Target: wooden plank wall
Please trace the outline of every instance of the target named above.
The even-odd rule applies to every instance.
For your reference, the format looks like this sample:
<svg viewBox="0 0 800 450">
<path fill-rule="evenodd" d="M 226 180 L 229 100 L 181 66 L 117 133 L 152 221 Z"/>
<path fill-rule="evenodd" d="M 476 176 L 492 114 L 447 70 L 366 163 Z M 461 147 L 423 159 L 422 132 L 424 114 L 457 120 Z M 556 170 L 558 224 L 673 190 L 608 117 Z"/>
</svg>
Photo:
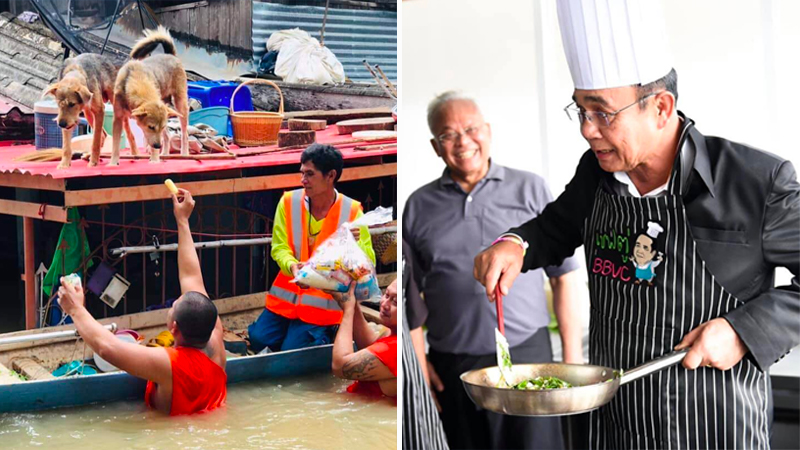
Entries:
<svg viewBox="0 0 800 450">
<path fill-rule="evenodd" d="M 35 10 L 28 0 L 6 0 L 4 1 L 0 1 L 0 12 L 8 11 L 15 16 L 17 16 L 23 12 L 28 11 L 35 11 Z"/>
<path fill-rule="evenodd" d="M 195 2 L 182 9 L 163 8 L 155 8 L 158 20 L 169 29 L 187 34 L 202 40 L 217 42 L 223 46 L 229 46 L 252 51 L 252 4 L 250 0 L 208 0 L 204 2 Z"/>
</svg>

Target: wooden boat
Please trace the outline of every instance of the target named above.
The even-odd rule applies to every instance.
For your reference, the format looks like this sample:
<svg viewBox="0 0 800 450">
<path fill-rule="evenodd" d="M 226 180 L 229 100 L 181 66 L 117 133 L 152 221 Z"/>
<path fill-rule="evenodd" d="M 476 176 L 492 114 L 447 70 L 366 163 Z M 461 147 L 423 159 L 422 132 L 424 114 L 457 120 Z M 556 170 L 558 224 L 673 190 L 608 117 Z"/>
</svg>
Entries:
<svg viewBox="0 0 800 450">
<path fill-rule="evenodd" d="M 35 379 L 25 380 L 13 375 L 0 376 L 0 412 L 18 412 L 77 406 L 123 400 L 143 399 L 146 381 L 123 372 L 115 372 L 55 378 L 49 373 L 64 363 L 78 359 L 92 358 L 91 349 L 86 347 L 85 358 L 81 356 L 84 346 L 73 337 L 0 345 L 0 367 L 19 366 L 19 361 L 24 360 L 27 371 L 32 369 Z M 332 344 L 304 349 L 258 355 L 235 357 L 229 356 L 226 367 L 229 384 L 268 378 L 330 373 L 332 360 Z M 226 329 L 241 330 L 254 321 L 264 308 L 264 292 L 214 301 Z M 148 338 L 153 337 L 165 329 L 167 309 L 99 320 L 105 324 L 116 323 L 119 329 L 133 329 Z M 72 325 L 4 334 L 0 338 L 27 336 L 40 333 L 75 329 Z M 368 320 L 378 322 L 378 314 L 368 308 L 361 307 Z"/>
</svg>

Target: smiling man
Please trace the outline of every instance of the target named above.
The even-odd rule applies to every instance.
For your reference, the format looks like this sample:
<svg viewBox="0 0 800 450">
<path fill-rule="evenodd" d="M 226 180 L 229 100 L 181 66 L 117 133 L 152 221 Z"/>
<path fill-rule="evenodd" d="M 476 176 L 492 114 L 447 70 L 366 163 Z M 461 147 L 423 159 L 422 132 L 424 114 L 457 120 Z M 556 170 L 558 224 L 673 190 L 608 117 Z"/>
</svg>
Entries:
<svg viewBox="0 0 800 450">
<path fill-rule="evenodd" d="M 474 100 L 458 92 L 447 92 L 435 98 L 429 105 L 428 120 L 433 148 L 447 166 L 440 178 L 420 188 L 411 195 L 404 210 L 403 237 L 418 264 L 418 285 L 424 296 L 424 304 L 416 306 L 408 305 L 409 316 L 426 317 L 430 350 L 428 357 L 428 372 L 433 391 L 440 405 L 445 434 L 451 448 L 561 448 L 560 422 L 556 419 L 511 417 L 475 408 L 463 388 L 459 377 L 463 372 L 496 364 L 494 329 L 498 321 L 482 294 L 481 286 L 472 278 L 472 259 L 477 252 L 490 245 L 497 236 L 513 224 L 535 217 L 553 199 L 543 179 L 534 174 L 501 166 L 491 160 L 491 129 Z M 552 362 L 550 337 L 547 327 L 550 320 L 543 284 L 544 278 L 540 270 L 526 275 L 505 300 L 505 328 L 515 363 Z M 558 318 L 566 362 L 582 363 L 581 323 L 573 317 L 579 313 L 571 280 L 578 265 L 576 260 L 569 260 L 560 265 L 546 268 L 553 290 L 555 311 Z"/>
<path fill-rule="evenodd" d="M 330 295 L 317 289 L 307 289 L 291 281 L 320 244 L 333 234 L 341 224 L 353 221 L 364 214 L 360 203 L 336 191 L 334 186 L 341 176 L 343 168 L 343 159 L 339 150 L 329 145 L 313 144 L 304 150 L 300 158 L 300 173 L 302 189 L 286 192 L 280 200 L 275 214 L 271 255 L 281 269 L 266 296 L 265 310 L 248 329 L 252 349 L 257 352 L 268 346 L 273 352 L 333 343 L 334 327 L 342 321 L 342 311 Z M 361 227 L 357 237 L 359 246 L 374 264 L 375 256 L 367 226 Z"/>
<path fill-rule="evenodd" d="M 772 395 L 768 368 L 800 342 L 800 283 L 800 190 L 793 164 L 776 156 L 725 139 L 702 135 L 691 119 L 677 110 L 677 74 L 670 64 L 659 1 L 559 0 L 557 4 L 564 47 L 575 87 L 572 102 L 566 109 L 589 145 L 564 193 L 535 219 L 511 230 L 509 234 L 530 245 L 527 255 L 517 243 L 502 241 L 476 256 L 474 274 L 492 300 L 497 284 L 506 293 L 521 271 L 559 262 L 583 244 L 587 260 L 591 309 L 589 353 L 591 364 L 628 369 L 676 350 L 688 350 L 682 364 L 625 384 L 609 404 L 591 413 L 589 434 L 591 448 L 769 448 Z M 774 287 L 775 268 L 786 267 L 795 275 L 789 286 Z"/>
</svg>

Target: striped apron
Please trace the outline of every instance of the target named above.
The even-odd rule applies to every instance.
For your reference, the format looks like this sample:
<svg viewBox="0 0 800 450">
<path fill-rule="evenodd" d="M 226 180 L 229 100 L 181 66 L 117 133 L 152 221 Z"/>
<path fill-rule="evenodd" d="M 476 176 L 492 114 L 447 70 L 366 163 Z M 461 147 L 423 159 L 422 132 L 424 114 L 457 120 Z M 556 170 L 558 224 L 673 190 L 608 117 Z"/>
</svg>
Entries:
<svg viewBox="0 0 800 450">
<path fill-rule="evenodd" d="M 682 181 L 680 155 L 676 159 L 666 196 L 639 198 L 609 194 L 602 185 L 597 192 L 593 210 L 586 222 L 584 240 L 589 276 L 591 311 L 589 344 L 591 364 L 629 369 L 671 352 L 689 331 L 742 305 L 740 301 L 724 289 L 707 269 L 698 252 L 688 224 L 681 194 Z M 738 364 L 726 371 L 702 367 L 691 371 L 677 365 L 622 386 L 611 402 L 590 414 L 589 442 L 592 448 L 655 448 L 662 449 L 769 448 L 769 408 L 771 389 L 768 373 L 763 372 L 746 356 Z M 639 267 L 649 267 L 644 276 Z"/>
</svg>

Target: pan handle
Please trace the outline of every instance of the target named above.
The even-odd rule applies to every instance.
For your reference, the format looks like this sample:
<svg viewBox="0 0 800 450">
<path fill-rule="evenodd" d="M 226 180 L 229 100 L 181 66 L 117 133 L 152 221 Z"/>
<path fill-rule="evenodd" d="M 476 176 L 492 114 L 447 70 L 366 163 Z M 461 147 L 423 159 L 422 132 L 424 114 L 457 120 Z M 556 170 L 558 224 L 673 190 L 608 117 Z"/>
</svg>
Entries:
<svg viewBox="0 0 800 450">
<path fill-rule="evenodd" d="M 620 386 L 625 384 L 659 371 L 666 368 L 679 363 L 683 361 L 689 349 L 684 349 L 679 351 L 671 353 L 667 355 L 643 364 L 628 371 L 624 372 L 620 380 Z"/>
</svg>

